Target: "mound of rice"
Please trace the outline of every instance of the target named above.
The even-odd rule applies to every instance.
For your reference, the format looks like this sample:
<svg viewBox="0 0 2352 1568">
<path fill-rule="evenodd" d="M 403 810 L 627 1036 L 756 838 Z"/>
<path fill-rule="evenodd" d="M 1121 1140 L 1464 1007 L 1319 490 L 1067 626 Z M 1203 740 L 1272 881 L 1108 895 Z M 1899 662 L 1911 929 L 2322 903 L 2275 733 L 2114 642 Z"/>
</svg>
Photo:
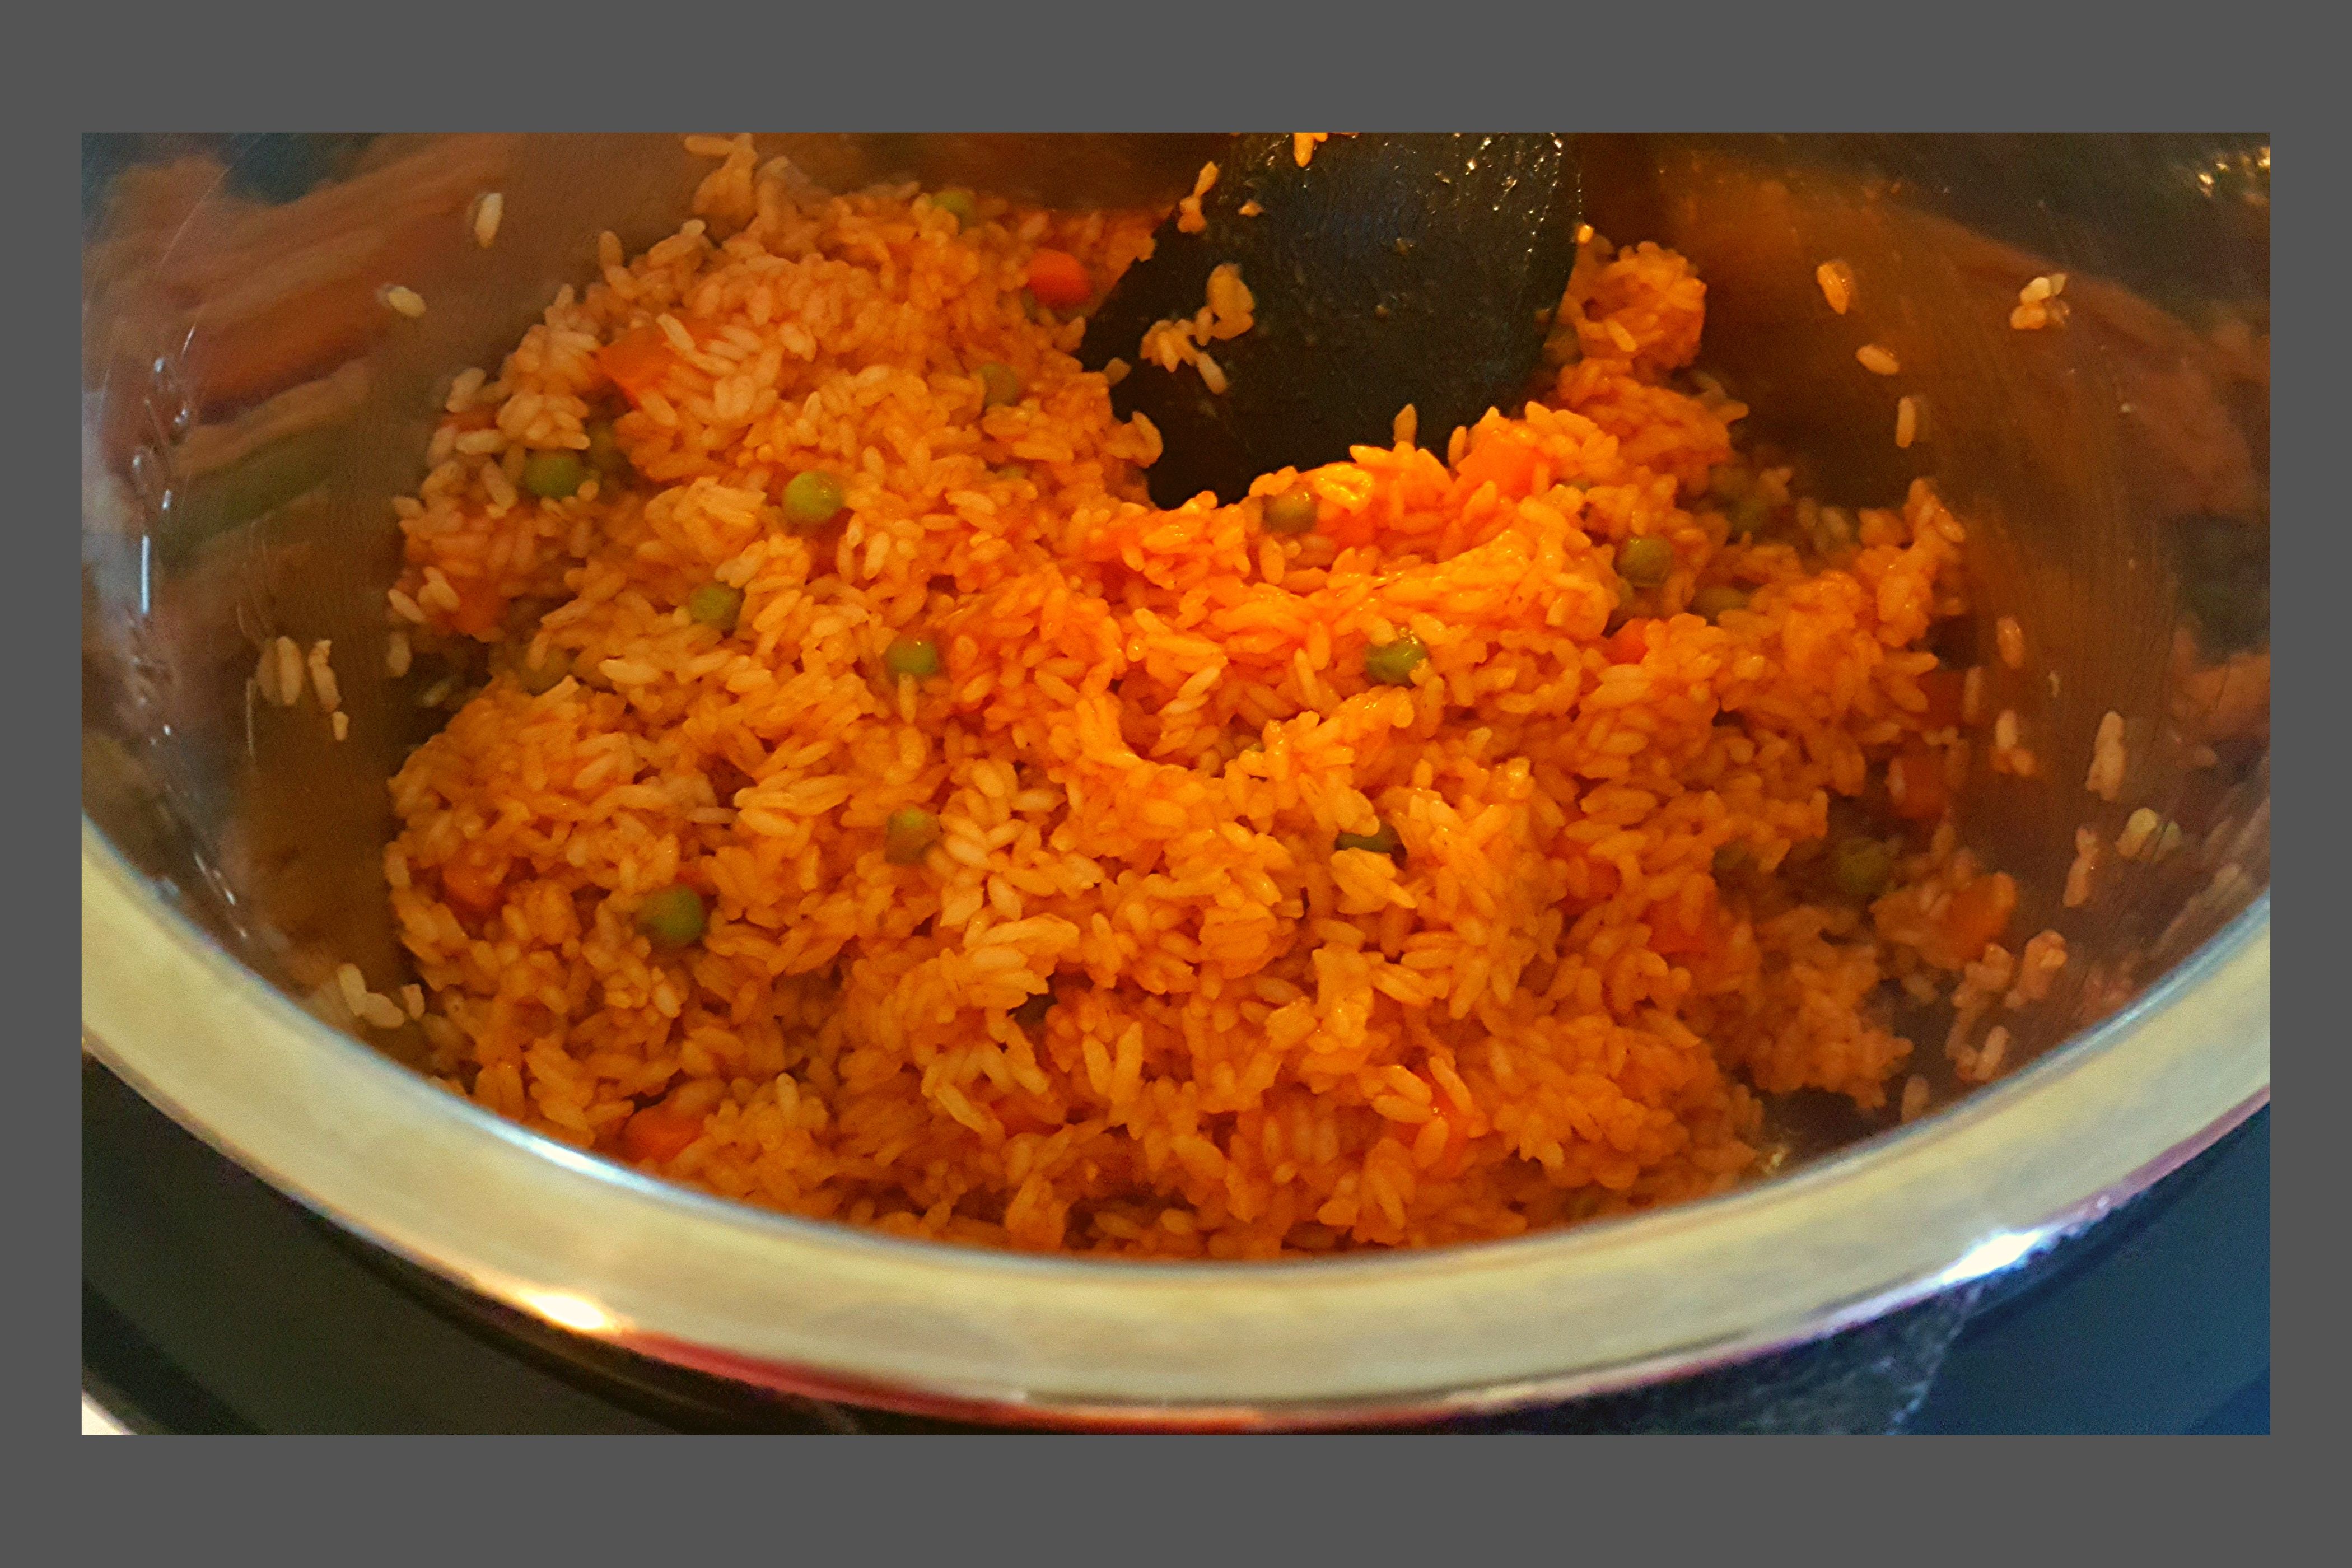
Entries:
<svg viewBox="0 0 2352 1568">
<path fill-rule="evenodd" d="M 1741 407 L 1685 373 L 1700 344 L 1705 288 L 1676 255 L 1590 241 L 1559 317 L 1558 374 L 1515 418 L 1491 415 L 1439 457 L 1402 442 L 1306 475 L 1269 474 L 1243 503 L 1154 510 L 1139 480 L 1159 440 L 1072 357 L 1083 328 L 1024 302 L 1027 258 L 1047 245 L 1085 261 L 1101 289 L 1147 247 L 1160 213 L 1057 215 L 983 202 L 971 223 L 908 188 L 821 197 L 754 168 L 748 142 L 728 142 L 691 222 L 632 262 L 608 235 L 597 281 L 561 295 L 495 375 L 461 376 L 420 492 L 400 503 L 409 566 L 393 600 L 420 658 L 473 651 L 494 673 L 393 782 L 400 830 L 385 861 L 446 1082 L 503 1115 L 682 1182 L 782 1210 L 958 1242 L 1139 1256 L 1239 1258 L 1469 1241 L 1718 1191 L 1755 1165 L 1760 1096 L 1819 1088 L 1882 1108 L 1912 1048 L 1887 1026 L 1881 984 L 1956 975 L 2001 934 L 2016 894 L 1957 850 L 1940 802 L 1965 763 L 1958 680 L 1924 645 L 1935 620 L 1959 612 L 1961 526 L 1927 489 L 1834 528 L 1731 446 Z M 1911 771 L 1892 884 L 1873 902 L 1838 893 L 1827 872 L 1833 811 L 1885 811 L 1890 759 Z M 587 448 L 592 421 L 611 416 L 630 469 L 546 500 L 518 488 L 531 451 Z M 680 883 L 703 896 L 708 930 L 681 950 L 653 946 L 635 919 L 649 896 Z M 814 532 L 786 525 L 783 487 L 808 468 L 837 476 L 846 505 Z M 936 815 L 940 838 L 917 865 L 885 855 L 886 822 L 909 807 Z M 1320 501 L 1312 532 L 1268 531 L 1263 500 L 1303 482 Z M 1412 636 L 1427 652 L 1404 685 L 1368 679 L 1366 650 Z M 1672 546 L 1664 580 L 1636 589 L 1617 570 L 1636 536 Z M 934 679 L 887 675 L 884 648 L 919 636 L 940 652 Z M 686 602 L 713 582 L 744 595 L 731 631 L 697 622 Z M 1018 375 L 1018 401 L 989 401 L 983 363 Z M 1695 615 L 1694 595 L 1729 587 L 1747 602 Z M 1388 827 L 1397 853 L 1334 845 Z M 607 374 L 626 340 L 629 398 Z"/>
</svg>

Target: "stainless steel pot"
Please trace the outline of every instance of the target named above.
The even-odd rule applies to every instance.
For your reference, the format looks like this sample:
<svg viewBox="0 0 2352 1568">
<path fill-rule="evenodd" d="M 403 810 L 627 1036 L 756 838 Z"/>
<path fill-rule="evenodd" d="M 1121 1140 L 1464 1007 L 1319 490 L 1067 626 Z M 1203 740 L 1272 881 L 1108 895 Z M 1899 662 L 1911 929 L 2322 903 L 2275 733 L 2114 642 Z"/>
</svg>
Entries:
<svg viewBox="0 0 2352 1568">
<path fill-rule="evenodd" d="M 2203 723 L 2214 683 L 2171 662 L 2214 537 L 2267 561 L 2268 145 L 2265 138 L 1596 138 L 1590 212 L 1603 233 L 1685 249 L 1710 283 L 1706 360 L 1772 433 L 1816 454 L 1827 492 L 1875 504 L 1923 474 L 1979 524 L 1971 542 L 1979 621 L 2015 615 L 2034 655 L 2000 700 L 2027 716 L 2042 766 L 2033 780 L 1980 777 L 1963 798 L 1964 828 L 2027 886 L 2021 927 L 2057 924 L 2074 953 L 2058 994 L 2017 1026 L 2020 1069 L 1905 1127 L 1863 1122 L 1800 1100 L 1777 1108 L 1771 1177 L 1727 1196 L 1635 1218 L 1454 1250 L 1280 1265 L 1117 1266 L 913 1244 L 751 1210 L 647 1179 L 492 1118 L 334 1026 L 333 965 L 355 960 L 380 991 L 405 979 L 380 885 L 388 773 L 435 719 L 385 668 L 381 602 L 398 549 L 387 498 L 414 483 L 441 384 L 509 344 L 560 283 L 586 276 L 601 228 L 640 247 L 676 224 L 698 167 L 669 137 L 443 137 L 96 140 L 85 153 L 83 1033 L 86 1047 L 194 1131 L 337 1222 L 488 1296 L 644 1352 L 785 1390 L 984 1419 L 1237 1426 L 1403 1418 L 1615 1388 L 1819 1335 L 2012 1262 L 2184 1162 L 2269 1096 L 2268 715 L 2194 767 L 2167 734 Z M 808 176 L 836 186 L 898 171 L 1073 205 L 1173 199 L 1209 145 L 1202 137 L 775 137 Z M 333 639 L 350 738 L 255 699 L 249 679 L 263 638 Z M 2112 867 L 2082 909 L 2059 902 L 2079 824 L 2114 832 L 2143 803 L 2194 829 L 2161 864 Z M 1894 446 L 1895 385 L 1852 371 L 1854 346 L 1889 343 L 1927 411 L 1924 441 Z M 2134 771 L 2116 806 L 2084 792 L 2094 730 L 2109 709 L 2126 716 Z M 2013 331 L 2007 316 L 2025 279 L 2068 272 L 2063 331 Z M 1811 272 L 1839 256 L 1864 281 L 1849 316 L 1827 313 Z M 2267 603 L 2201 618 L 2266 649 Z M 498 244 L 470 237 L 471 203 L 503 193 Z M 398 282 L 431 301 L 416 322 L 383 310 L 377 290 Z"/>
</svg>

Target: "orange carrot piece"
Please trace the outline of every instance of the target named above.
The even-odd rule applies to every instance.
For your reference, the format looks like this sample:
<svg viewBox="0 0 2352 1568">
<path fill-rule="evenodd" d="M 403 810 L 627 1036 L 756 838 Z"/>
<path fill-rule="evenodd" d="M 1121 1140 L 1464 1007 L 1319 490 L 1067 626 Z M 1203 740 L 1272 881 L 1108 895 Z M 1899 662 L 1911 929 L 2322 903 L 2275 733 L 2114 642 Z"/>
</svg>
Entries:
<svg viewBox="0 0 2352 1568">
<path fill-rule="evenodd" d="M 503 885 L 509 863 L 506 857 L 487 850 L 478 844 L 467 847 L 441 868 L 442 888 L 450 901 L 478 916 L 497 907 L 503 896 Z"/>
<path fill-rule="evenodd" d="M 1456 471 L 1463 495 L 1472 494 L 1484 483 L 1492 480 L 1504 500 L 1521 500 L 1530 492 L 1539 459 L 1534 449 L 1524 442 L 1499 433 L 1484 439 L 1465 455 Z"/>
<path fill-rule="evenodd" d="M 1943 935 L 1952 968 L 1978 960 L 1987 944 L 2000 940 L 2017 905 L 2017 889 L 2012 878 L 2002 872 L 1977 879 L 1954 896 L 1943 920 Z"/>
<path fill-rule="evenodd" d="M 1065 310 L 1082 305 L 1091 299 L 1096 285 L 1087 268 L 1076 257 L 1059 249 L 1041 248 L 1034 254 L 1027 271 L 1026 286 L 1039 304 L 1053 310 Z"/>
<path fill-rule="evenodd" d="M 660 1105 L 640 1110 L 629 1119 L 622 1132 L 623 1152 L 631 1162 L 666 1164 L 674 1160 L 701 1135 L 704 1124 L 702 1119 L 687 1117 Z"/>
<path fill-rule="evenodd" d="M 1914 822 L 1932 822 L 1941 818 L 1949 804 L 1943 769 L 1935 753 L 1923 745 L 1913 744 L 1889 762 L 1887 769 L 1890 804 L 1895 816 Z"/>
<path fill-rule="evenodd" d="M 1603 642 L 1603 652 L 1611 664 L 1638 663 L 1647 653 L 1646 628 L 1650 623 L 1649 618 L 1636 618 L 1628 621 Z"/>
<path fill-rule="evenodd" d="M 598 351 L 596 357 L 599 366 L 634 404 L 641 402 L 646 393 L 656 389 L 681 360 L 675 348 L 658 326 L 648 324 L 627 332 Z"/>
</svg>

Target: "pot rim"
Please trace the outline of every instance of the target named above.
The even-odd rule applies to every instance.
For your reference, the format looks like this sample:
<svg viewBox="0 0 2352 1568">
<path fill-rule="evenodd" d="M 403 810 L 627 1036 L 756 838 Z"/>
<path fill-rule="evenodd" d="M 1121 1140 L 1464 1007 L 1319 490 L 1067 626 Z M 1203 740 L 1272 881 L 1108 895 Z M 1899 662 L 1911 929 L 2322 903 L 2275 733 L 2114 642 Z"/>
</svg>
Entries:
<svg viewBox="0 0 2352 1568">
<path fill-rule="evenodd" d="M 1301 1262 L 1131 1262 L 1024 1255 L 898 1238 L 758 1209 L 649 1177 L 498 1118 L 308 1015 L 171 909 L 85 817 L 81 846 L 83 1047 L 198 1137 L 339 1226 L 487 1298 L 622 1348 L 759 1386 L 919 1414 L 1018 1423 L 1246 1428 L 1420 1419 L 1587 1395 L 1718 1365 L 1837 1331 L 2008 1265 L 2190 1160 L 2269 1099 L 2269 889 L 2129 1005 L 2023 1068 L 1937 1112 L 1763 1183 L 1646 1214 L 1465 1247 Z"/>
</svg>

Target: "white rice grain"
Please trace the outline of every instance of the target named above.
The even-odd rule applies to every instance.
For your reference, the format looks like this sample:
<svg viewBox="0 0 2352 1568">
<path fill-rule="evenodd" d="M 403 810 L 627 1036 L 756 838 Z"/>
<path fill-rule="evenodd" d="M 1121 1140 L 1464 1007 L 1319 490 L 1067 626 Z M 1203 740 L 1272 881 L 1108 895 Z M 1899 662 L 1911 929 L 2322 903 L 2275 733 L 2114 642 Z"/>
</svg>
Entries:
<svg viewBox="0 0 2352 1568">
<path fill-rule="evenodd" d="M 331 665 L 331 642 L 322 639 L 314 643 L 309 652 L 307 663 L 312 684 L 322 710 L 331 713 L 340 707 L 340 687 Z"/>
<path fill-rule="evenodd" d="M 1835 314 L 1843 315 L 1849 310 L 1854 297 L 1855 280 L 1851 268 L 1842 259 L 1822 262 L 1816 269 L 1816 279 L 1827 302 Z"/>
<path fill-rule="evenodd" d="M 2021 626 L 2013 616 L 2002 616 L 1996 624 L 1996 646 L 2002 663 L 2012 671 L 2023 668 L 2025 656 L 2024 638 Z"/>
<path fill-rule="evenodd" d="M 2110 803 L 2116 800 L 2123 784 L 2127 763 L 2124 736 L 2125 725 L 2120 713 L 2111 710 L 2101 721 L 2095 742 L 2095 753 L 2085 782 L 2089 792 Z"/>
<path fill-rule="evenodd" d="M 489 247 L 495 240 L 502 216 L 503 207 L 502 192 L 486 192 L 478 197 L 474 205 L 471 219 L 471 231 L 478 245 L 484 248 Z"/>
<path fill-rule="evenodd" d="M 278 668 L 278 705 L 290 707 L 298 703 L 305 688 L 305 668 L 301 650 L 291 637 L 282 636 L 276 639 Z"/>
<path fill-rule="evenodd" d="M 2115 848 L 2119 858 L 2129 860 L 2138 858 L 2143 850 L 2151 847 L 2162 826 L 2162 821 L 2158 813 L 2144 805 L 2133 812 L 2116 840 Z"/>
</svg>

